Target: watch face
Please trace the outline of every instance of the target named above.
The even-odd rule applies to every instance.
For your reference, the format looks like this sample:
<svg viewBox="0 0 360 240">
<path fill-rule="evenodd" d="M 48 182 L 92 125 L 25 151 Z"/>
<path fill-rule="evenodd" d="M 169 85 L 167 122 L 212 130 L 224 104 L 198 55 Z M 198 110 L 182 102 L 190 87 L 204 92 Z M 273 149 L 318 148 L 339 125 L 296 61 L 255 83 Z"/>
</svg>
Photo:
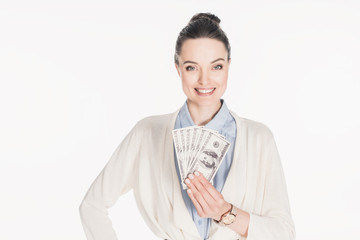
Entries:
<svg viewBox="0 0 360 240">
<path fill-rule="evenodd" d="M 236 217 L 237 216 L 235 216 L 231 214 L 227 215 L 229 216 L 224 217 L 222 222 L 227 225 L 228 225 L 234 222 L 234 221 Z"/>
</svg>

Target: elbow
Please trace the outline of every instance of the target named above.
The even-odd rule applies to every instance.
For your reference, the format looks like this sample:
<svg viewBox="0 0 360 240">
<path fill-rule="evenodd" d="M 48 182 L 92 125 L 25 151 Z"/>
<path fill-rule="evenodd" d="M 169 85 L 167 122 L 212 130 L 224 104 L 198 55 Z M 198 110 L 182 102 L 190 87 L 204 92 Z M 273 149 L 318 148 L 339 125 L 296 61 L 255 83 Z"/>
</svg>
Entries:
<svg viewBox="0 0 360 240">
<path fill-rule="evenodd" d="M 95 218 L 103 216 L 108 214 L 107 208 L 106 207 L 99 204 L 96 204 L 96 202 L 88 201 L 87 201 L 84 199 L 78 208 L 79 209 L 79 213 L 82 219 L 89 218 Z"/>
<path fill-rule="evenodd" d="M 296 237 L 295 228 L 294 224 L 292 220 L 289 221 L 291 222 L 283 222 L 283 227 L 284 231 L 282 232 L 286 233 L 286 236 L 284 236 L 284 239 L 293 240 L 295 240 Z"/>
<path fill-rule="evenodd" d="M 263 239 L 274 240 L 295 240 L 295 227 L 293 222 L 291 218 L 285 218 L 270 217 L 262 216 L 251 214 L 250 217 L 250 221 L 248 231 L 248 239 L 255 240 Z"/>
<path fill-rule="evenodd" d="M 292 229 L 289 229 L 289 239 L 294 240 L 295 240 L 296 236 L 295 228 L 294 225 L 290 228 Z"/>
<path fill-rule="evenodd" d="M 88 203 L 84 200 L 83 200 L 79 206 L 78 208 L 79 212 L 80 215 L 82 219 L 88 215 L 93 211 L 93 209 L 92 205 Z"/>
<path fill-rule="evenodd" d="M 78 208 L 79 212 L 79 213 L 81 217 L 84 216 L 84 215 L 86 211 L 86 206 L 84 205 L 86 205 L 84 201 L 82 201 Z"/>
</svg>

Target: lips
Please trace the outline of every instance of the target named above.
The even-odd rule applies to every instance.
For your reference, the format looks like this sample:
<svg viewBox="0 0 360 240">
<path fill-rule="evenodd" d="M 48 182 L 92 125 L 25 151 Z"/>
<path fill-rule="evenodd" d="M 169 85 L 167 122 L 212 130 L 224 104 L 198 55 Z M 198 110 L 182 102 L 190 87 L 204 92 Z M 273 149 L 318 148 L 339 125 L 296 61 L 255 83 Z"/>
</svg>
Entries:
<svg viewBox="0 0 360 240">
<path fill-rule="evenodd" d="M 198 94 L 198 95 L 203 96 L 208 96 L 212 94 L 215 90 L 217 88 L 195 88 L 195 89 Z"/>
</svg>

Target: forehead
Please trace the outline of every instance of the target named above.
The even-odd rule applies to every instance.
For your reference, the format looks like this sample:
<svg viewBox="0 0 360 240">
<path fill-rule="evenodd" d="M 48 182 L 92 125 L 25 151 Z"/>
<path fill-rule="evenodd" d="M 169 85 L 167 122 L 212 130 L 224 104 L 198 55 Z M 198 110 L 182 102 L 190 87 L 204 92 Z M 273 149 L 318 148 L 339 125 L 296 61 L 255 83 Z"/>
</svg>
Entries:
<svg viewBox="0 0 360 240">
<path fill-rule="evenodd" d="M 190 61 L 200 62 L 204 61 L 205 62 L 209 62 L 214 60 L 218 58 L 222 58 L 227 59 L 227 51 L 224 45 L 221 41 L 215 39 L 205 38 L 199 38 L 197 39 L 189 39 L 184 42 L 181 49 L 180 57 L 183 61 L 192 60 Z"/>
</svg>

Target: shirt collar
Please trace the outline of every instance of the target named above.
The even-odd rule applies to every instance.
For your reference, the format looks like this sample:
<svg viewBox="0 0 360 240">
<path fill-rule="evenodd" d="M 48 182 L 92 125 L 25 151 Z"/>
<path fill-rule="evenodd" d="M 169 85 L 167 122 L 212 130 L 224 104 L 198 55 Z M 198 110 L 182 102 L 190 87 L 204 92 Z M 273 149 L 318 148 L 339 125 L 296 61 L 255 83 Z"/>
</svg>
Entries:
<svg viewBox="0 0 360 240">
<path fill-rule="evenodd" d="M 221 107 L 220 109 L 210 122 L 207 123 L 204 127 L 206 128 L 215 130 L 220 132 L 223 127 L 225 124 L 230 114 L 230 112 L 224 100 L 222 98 L 221 101 Z M 196 125 L 193 121 L 190 115 L 189 110 L 187 105 L 187 101 L 186 101 L 179 111 L 179 115 L 181 128 L 192 126 Z"/>
</svg>

